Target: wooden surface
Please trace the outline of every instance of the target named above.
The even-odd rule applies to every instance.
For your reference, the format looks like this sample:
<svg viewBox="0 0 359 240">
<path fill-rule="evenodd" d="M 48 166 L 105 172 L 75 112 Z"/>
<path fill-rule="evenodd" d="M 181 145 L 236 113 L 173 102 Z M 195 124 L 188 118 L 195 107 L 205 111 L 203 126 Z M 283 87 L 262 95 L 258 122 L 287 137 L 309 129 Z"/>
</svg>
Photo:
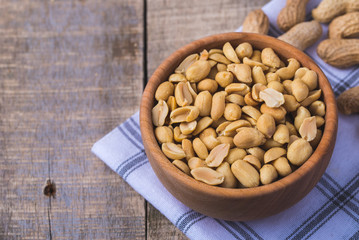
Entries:
<svg viewBox="0 0 359 240">
<path fill-rule="evenodd" d="M 267 0 L 216 1 L 120 0 L 69 0 L 65 1 L 23 0 L 0 0 L 0 155 L 0 239 L 187 239 L 184 235 L 103 163 L 89 151 L 93 143 L 138 110 L 144 81 L 165 58 L 177 48 L 193 40 L 207 35 L 234 30 L 241 24 L 248 11 L 262 6 Z M 56 185 L 56 194 L 51 183 L 46 189 L 47 197 L 44 193 L 44 186 L 48 179 Z"/>
</svg>

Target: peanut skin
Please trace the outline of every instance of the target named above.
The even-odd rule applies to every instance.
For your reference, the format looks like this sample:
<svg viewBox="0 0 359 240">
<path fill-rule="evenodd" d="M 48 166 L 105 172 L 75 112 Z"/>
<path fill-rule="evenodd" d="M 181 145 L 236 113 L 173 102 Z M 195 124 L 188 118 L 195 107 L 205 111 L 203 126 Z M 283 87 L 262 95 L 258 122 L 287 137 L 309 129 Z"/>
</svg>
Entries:
<svg viewBox="0 0 359 240">
<path fill-rule="evenodd" d="M 309 0 L 287 0 L 286 5 L 280 12 L 278 15 L 277 20 L 277 24 L 280 29 L 285 32 L 287 31 L 295 25 L 304 21 L 306 13 L 305 9 L 307 4 Z"/>
<path fill-rule="evenodd" d="M 323 23 L 327 23 L 329 22 L 337 16 L 341 15 L 345 13 L 357 11 L 359 10 L 359 1 L 357 0 L 323 0 L 318 6 L 318 7 L 312 10 L 312 14 L 313 18 L 319 22 Z"/>
<path fill-rule="evenodd" d="M 330 39 L 339 39 L 344 38 L 359 37 L 359 12 L 352 12 L 336 18 L 330 23 L 329 28 L 329 34 L 328 34 Z"/>
<path fill-rule="evenodd" d="M 277 38 L 288 43 L 301 50 L 303 50 L 312 45 L 319 39 L 322 34 L 322 28 L 319 22 L 312 20 L 314 21 L 300 23 L 291 28 L 289 31 L 282 35 Z"/>
<path fill-rule="evenodd" d="M 269 20 L 267 16 L 261 9 L 256 9 L 258 10 L 251 11 L 247 16 L 244 21 L 242 26 L 243 26 L 242 30 L 243 32 L 247 32 L 263 34 L 267 34 L 269 29 Z"/>
<path fill-rule="evenodd" d="M 347 114 L 352 114 L 359 113 L 359 86 L 355 87 L 354 87 L 346 91 L 339 95 L 339 96 L 337 99 L 338 108 L 342 113 Z"/>
<path fill-rule="evenodd" d="M 333 66 L 340 68 L 346 68 L 354 65 L 359 63 L 359 39 L 326 39 L 319 44 L 317 48 L 317 55 L 327 63 Z"/>
</svg>

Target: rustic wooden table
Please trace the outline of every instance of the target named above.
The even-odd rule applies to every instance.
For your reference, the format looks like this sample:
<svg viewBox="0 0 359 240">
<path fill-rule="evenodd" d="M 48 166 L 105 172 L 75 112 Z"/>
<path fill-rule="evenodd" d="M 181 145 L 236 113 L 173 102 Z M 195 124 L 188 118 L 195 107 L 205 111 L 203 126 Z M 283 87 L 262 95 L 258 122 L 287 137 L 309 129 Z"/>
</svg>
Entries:
<svg viewBox="0 0 359 240">
<path fill-rule="evenodd" d="M 248 12 L 265 4 L 269 0 L 217 0 L 203 1 L 183 0 L 179 1 L 159 0 L 68 0 L 64 1 L 50 0 L 0 0 L 0 168 L 0 239 L 187 239 L 184 235 L 119 177 L 89 151 L 92 144 L 138 110 L 142 91 L 147 79 L 158 65 L 174 50 L 193 40 L 212 34 L 236 30 Z M 50 184 L 43 190 L 48 178 L 56 184 L 56 189 Z"/>
</svg>

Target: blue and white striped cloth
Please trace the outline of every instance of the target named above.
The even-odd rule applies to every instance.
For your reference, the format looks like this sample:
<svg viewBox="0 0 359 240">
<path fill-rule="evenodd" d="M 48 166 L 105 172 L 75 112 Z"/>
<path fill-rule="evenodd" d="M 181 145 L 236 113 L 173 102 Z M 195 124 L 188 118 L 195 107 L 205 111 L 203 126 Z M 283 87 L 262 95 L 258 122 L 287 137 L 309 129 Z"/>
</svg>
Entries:
<svg viewBox="0 0 359 240">
<path fill-rule="evenodd" d="M 140 194 L 163 214 L 177 227 L 191 239 L 213 240 L 218 239 L 343 239 L 359 239 L 359 115 L 353 116 L 339 115 L 339 124 L 337 140 L 333 155 L 327 170 L 315 188 L 301 201 L 289 209 L 276 215 L 260 220 L 245 222 L 232 222 L 215 219 L 205 216 L 190 209 L 173 197 L 163 186 L 157 178 L 152 169 L 145 154 L 140 134 L 139 119 L 139 114 L 137 113 L 93 145 L 92 151 L 136 190 Z M 331 67 L 318 58 L 315 51 L 316 45 L 306 50 L 306 53 L 312 57 L 322 69 L 330 81 L 332 85 L 336 95 L 351 87 L 359 85 L 359 67 L 342 70 Z M 274 0 L 263 7 L 271 22 L 269 35 L 276 36 L 282 34 L 276 25 L 276 17 L 280 10 L 285 5 L 285 0 Z M 318 0 L 309 1 L 307 13 L 318 4 Z M 325 39 L 327 26 L 323 25 Z"/>
</svg>

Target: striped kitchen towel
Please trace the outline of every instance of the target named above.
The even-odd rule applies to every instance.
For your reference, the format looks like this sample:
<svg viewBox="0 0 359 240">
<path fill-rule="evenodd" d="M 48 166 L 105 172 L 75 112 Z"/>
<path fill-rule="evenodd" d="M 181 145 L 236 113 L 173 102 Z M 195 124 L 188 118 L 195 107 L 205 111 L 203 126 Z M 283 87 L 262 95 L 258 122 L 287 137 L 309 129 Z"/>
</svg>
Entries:
<svg viewBox="0 0 359 240">
<path fill-rule="evenodd" d="M 294 206 L 276 215 L 260 220 L 244 222 L 223 221 L 205 216 L 188 208 L 176 199 L 165 189 L 156 176 L 151 167 L 146 156 L 141 139 L 139 123 L 139 113 L 137 113 L 93 145 L 92 151 L 140 194 L 163 214 L 177 227 L 191 239 L 201 239 L 205 240 L 216 239 L 328 239 L 359 239 L 359 115 L 351 116 L 339 115 L 339 123 L 337 140 L 331 161 L 326 171 L 320 181 L 308 195 Z M 316 45 L 307 49 L 306 53 L 312 57 L 322 69 L 330 81 L 336 95 L 351 87 L 359 85 L 359 67 L 342 70 L 331 67 L 318 58 L 315 51 Z M 285 5 L 285 0 L 274 0 L 263 7 L 263 11 L 267 14 L 271 22 L 269 35 L 278 36 L 281 32 L 276 25 L 276 17 L 280 10 Z M 307 13 L 318 4 L 319 0 L 311 0 L 308 5 Z M 327 26 L 323 25 L 323 38 L 326 38 Z"/>
</svg>

